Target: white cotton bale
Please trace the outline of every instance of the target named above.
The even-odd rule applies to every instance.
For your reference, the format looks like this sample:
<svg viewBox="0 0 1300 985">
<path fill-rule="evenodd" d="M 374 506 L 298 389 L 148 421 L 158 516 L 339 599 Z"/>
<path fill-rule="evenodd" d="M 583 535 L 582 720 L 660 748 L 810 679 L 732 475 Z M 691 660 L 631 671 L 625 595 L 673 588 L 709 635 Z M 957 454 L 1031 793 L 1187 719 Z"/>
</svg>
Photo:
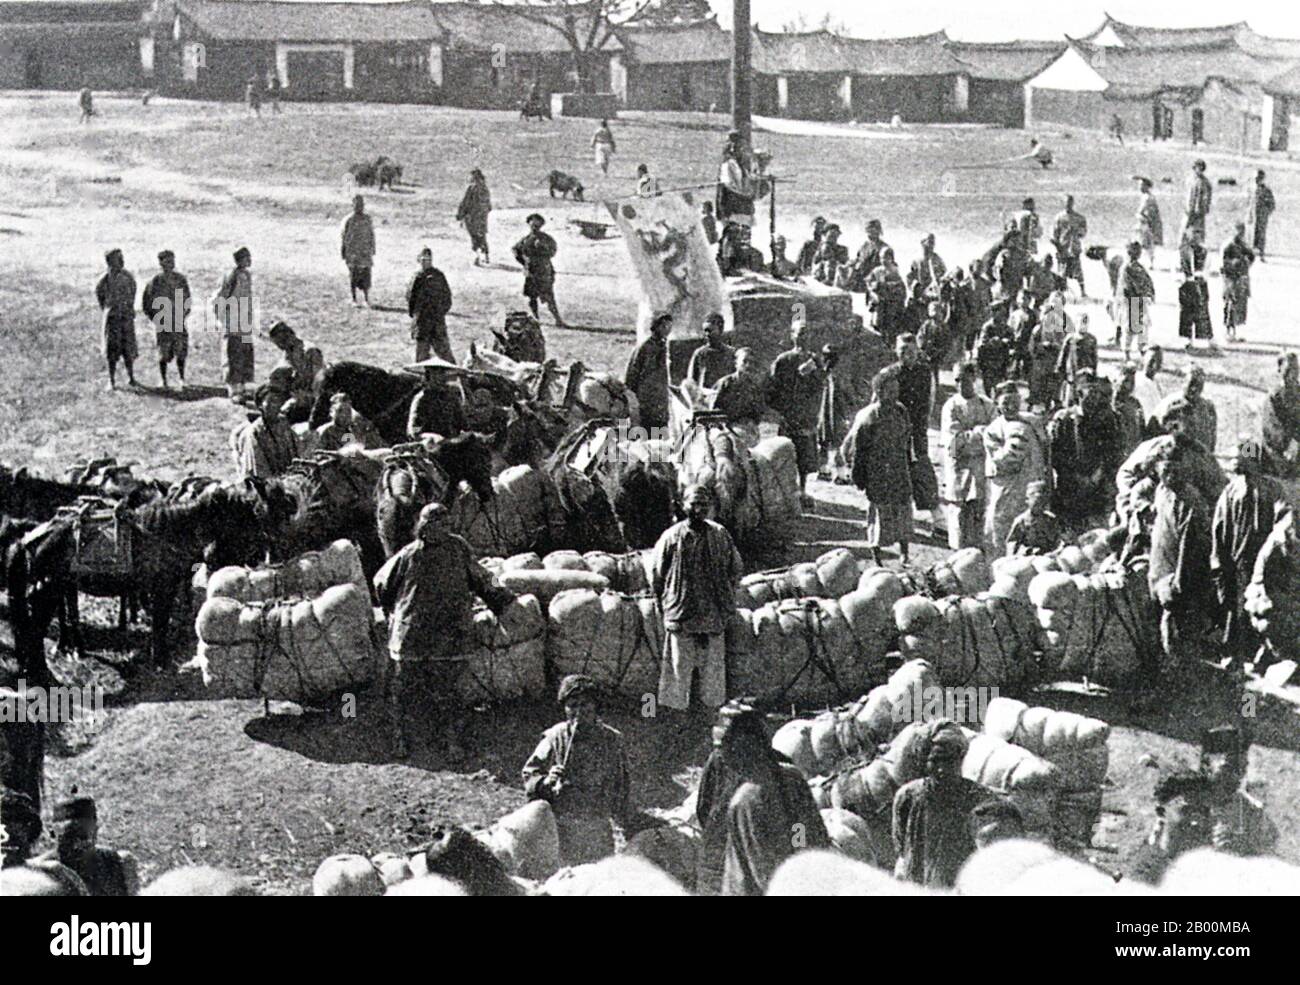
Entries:
<svg viewBox="0 0 1300 985">
<path fill-rule="evenodd" d="M 1024 895 L 1029 896 L 1115 896 L 1119 891 L 1114 880 L 1096 868 L 1059 853 L 1044 843 L 1021 839 L 1010 839 L 997 842 L 975 853 L 964 865 L 958 875 L 955 888 L 959 895 L 972 896 Z"/>
<path fill-rule="evenodd" d="M 460 897 L 469 895 L 462 886 L 451 880 L 439 876 L 424 874 L 390 886 L 384 892 L 384 896 Z"/>
<path fill-rule="evenodd" d="M 613 590 L 627 594 L 638 594 L 649 590 L 649 582 L 641 553 L 635 552 L 617 555 L 596 551 L 589 551 L 584 554 L 583 558 L 589 570 L 605 577 Z"/>
<path fill-rule="evenodd" d="M 312 896 L 378 896 L 383 894 L 385 884 L 371 861 L 364 856 L 353 854 L 340 854 L 324 859 L 312 877 Z"/>
<path fill-rule="evenodd" d="M 866 568 L 859 579 L 858 590 L 883 610 L 890 611 L 898 601 L 909 593 L 901 578 L 895 572 L 882 568 Z"/>
<path fill-rule="evenodd" d="M 1057 555 L 1058 563 L 1063 571 L 1074 574 L 1087 572 L 1091 567 L 1089 560 L 1078 546 L 1068 545 L 1060 550 Z"/>
<path fill-rule="evenodd" d="M 545 567 L 542 559 L 536 552 L 524 552 L 505 558 L 501 563 L 501 569 L 505 571 L 540 570 Z"/>
<path fill-rule="evenodd" d="M 1029 555 L 1030 562 L 1038 573 L 1053 572 L 1062 570 L 1061 566 L 1057 558 L 1053 555 Z"/>
<path fill-rule="evenodd" d="M 229 566 L 218 569 L 209 576 L 206 587 L 206 598 L 224 597 L 244 601 L 252 600 L 249 578 L 249 569 L 237 566 Z"/>
<path fill-rule="evenodd" d="M 573 673 L 586 673 L 609 688 L 638 699 L 646 694 L 656 693 L 664 643 L 663 619 L 656 599 L 646 596 L 627 596 L 607 591 L 599 593 L 584 589 L 572 589 L 556 594 L 548 609 L 547 645 L 554 674 L 562 676 Z"/>
<path fill-rule="evenodd" d="M 379 875 L 385 887 L 396 885 L 413 877 L 409 861 L 407 858 L 390 853 L 381 853 L 372 857 L 371 861 Z"/>
<path fill-rule="evenodd" d="M 969 746 L 962 765 L 962 772 L 965 777 L 992 789 L 1007 792 L 1018 791 L 1045 791 L 1059 788 L 1059 771 L 1053 764 L 1023 748 L 989 735 L 968 732 Z"/>
<path fill-rule="evenodd" d="M 559 842 L 557 825 L 550 804 L 541 800 L 534 800 L 497 820 L 490 828 L 489 844 L 495 854 L 504 864 L 508 873 L 532 880 L 546 880 L 559 869 Z"/>
<path fill-rule="evenodd" d="M 839 727 L 839 719 L 835 712 L 825 712 L 814 718 L 809 734 L 809 740 L 813 754 L 819 768 L 814 772 L 821 772 L 832 767 L 847 754 L 840 740 Z"/>
<path fill-rule="evenodd" d="M 1300 868 L 1273 857 L 1240 857 L 1205 848 L 1179 855 L 1164 874 L 1159 887 L 1159 895 L 1209 897 L 1214 896 L 1300 896 Z"/>
<path fill-rule="evenodd" d="M 613 856 L 594 863 L 577 866 L 561 871 L 547 880 L 543 888 L 544 894 L 552 896 L 602 897 L 617 896 L 688 896 L 686 890 L 658 867 L 642 859 L 628 856 Z"/>
<path fill-rule="evenodd" d="M 473 632 L 478 645 L 460 655 L 466 662 L 455 689 L 462 703 L 472 705 L 483 701 L 496 702 L 521 698 L 547 697 L 551 692 L 545 677 L 545 648 L 546 616 L 538 599 L 532 595 L 520 595 L 504 608 L 499 617 L 485 607 L 477 608 L 473 616 Z"/>
<path fill-rule="evenodd" d="M 918 595 L 912 595 L 900 599 L 892 606 L 895 626 L 901 634 L 912 635 L 922 635 L 941 618 L 939 609 L 933 600 Z"/>
<path fill-rule="evenodd" d="M 589 570 L 582 554 L 576 551 L 568 550 L 550 552 L 542 559 L 543 567 L 550 570 L 563 570 L 584 572 Z"/>
<path fill-rule="evenodd" d="M 1060 572 L 1044 572 L 1035 577 L 1028 586 L 1028 593 L 1031 603 L 1040 609 L 1059 610 L 1069 610 L 1077 600 L 1080 594 L 1080 589 L 1073 576 Z"/>
<path fill-rule="evenodd" d="M 984 554 L 979 548 L 972 547 L 957 551 L 948 560 L 948 565 L 959 584 L 963 594 L 975 595 L 988 590 L 992 583 L 993 576 Z"/>
<path fill-rule="evenodd" d="M 865 821 L 857 815 L 847 810 L 833 807 L 821 810 L 822 819 L 832 844 L 838 852 L 848 857 L 873 866 L 878 863 L 873 845 L 873 836 Z"/>
<path fill-rule="evenodd" d="M 196 619 L 196 633 L 200 640 L 215 645 L 230 644 L 244 641 L 244 637 L 240 634 L 240 618 L 244 608 L 237 599 L 218 596 L 210 598 L 201 608 Z"/>
<path fill-rule="evenodd" d="M 794 719 L 786 723 L 776 730 L 771 741 L 772 748 L 786 756 L 800 771 L 806 777 L 814 777 L 817 772 L 817 758 L 813 751 L 810 737 L 813 724 L 809 719 Z"/>
<path fill-rule="evenodd" d="M 553 569 L 504 571 L 498 577 L 501 585 L 516 594 L 530 594 L 535 596 L 544 604 L 548 604 L 559 592 L 576 589 L 600 592 L 611 587 L 606 577 L 585 570 L 566 568 L 551 568 Z"/>
<path fill-rule="evenodd" d="M 897 880 L 884 871 L 836 852 L 820 851 L 806 851 L 797 853 L 789 858 L 776 870 L 766 891 L 767 896 L 827 896 L 831 897 L 866 896 L 918 896 L 939 895 L 915 885 Z"/>
<path fill-rule="evenodd" d="M 854 591 L 857 587 L 861 565 L 857 558 L 847 549 L 839 548 L 827 552 L 818 557 L 815 562 L 818 578 L 826 597 L 837 598 Z"/>
<path fill-rule="evenodd" d="M 998 697 L 990 701 L 986 707 L 982 728 L 984 733 L 1008 742 L 1015 742 L 1019 733 L 1022 719 L 1029 707 L 1026 703 L 1012 698 Z"/>
</svg>

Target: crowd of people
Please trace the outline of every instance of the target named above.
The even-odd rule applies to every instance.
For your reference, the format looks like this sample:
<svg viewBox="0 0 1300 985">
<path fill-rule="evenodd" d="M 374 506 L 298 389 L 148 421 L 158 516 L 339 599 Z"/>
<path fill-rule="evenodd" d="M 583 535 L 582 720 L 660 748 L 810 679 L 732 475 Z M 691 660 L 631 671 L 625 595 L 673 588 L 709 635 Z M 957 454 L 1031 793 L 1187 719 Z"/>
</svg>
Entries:
<svg viewBox="0 0 1300 985">
<path fill-rule="evenodd" d="M 750 243 L 754 199 L 766 179 L 729 138 L 709 219 L 722 224 L 717 260 L 725 275 L 759 268 L 781 278 L 808 278 L 866 295 L 872 330 L 893 355 L 844 430 L 826 419 L 839 351 L 812 348 L 804 319 L 791 323 L 788 348 L 765 367 L 752 349 L 728 346 L 721 314 L 710 314 L 685 376 L 743 434 L 772 424 L 793 442 L 802 487 L 814 475 L 854 485 L 863 495 L 863 542 L 882 566 L 891 547 L 906 564 L 918 514 L 945 511 L 948 545 L 993 555 L 1050 553 L 1086 529 L 1111 527 L 1121 558 L 1148 557 L 1150 592 L 1161 610 L 1161 654 L 1145 654 L 1149 697 L 1161 679 L 1189 668 L 1212 639 L 1227 648 L 1238 668 L 1261 650 L 1242 612 L 1242 595 L 1264 540 L 1291 507 L 1283 482 L 1295 477 L 1300 435 L 1300 361 L 1283 355 L 1259 433 L 1238 441 L 1230 480 L 1214 459 L 1220 438 L 1217 411 L 1204 395 L 1205 373 L 1193 366 L 1178 392 L 1146 405 L 1138 392 L 1161 372 L 1161 351 L 1146 341 L 1154 289 L 1141 255 L 1162 242 L 1159 212 L 1144 180 L 1136 234 L 1108 273 L 1123 362 L 1112 380 L 1103 373 L 1087 316 L 1067 312 L 1069 281 L 1086 297 L 1083 268 L 1088 223 L 1070 195 L 1049 226 L 1048 251 L 1039 257 L 1044 230 L 1033 199 L 1025 199 L 985 254 L 950 270 L 929 234 L 904 272 L 878 218 L 867 220 L 865 242 L 851 260 L 839 226 L 819 216 L 793 261 L 779 247 L 768 265 Z M 744 564 L 728 530 L 714 520 L 716 493 L 706 484 L 684 490 L 681 520 L 664 532 L 652 551 L 651 588 L 663 610 L 665 641 L 656 700 L 666 726 L 690 727 L 700 711 L 717 716 L 695 808 L 702 836 L 694 888 L 700 893 L 759 895 L 788 856 L 831 843 L 804 776 L 771 746 L 763 710 L 752 699 L 727 698 L 725 632 Z M 459 712 L 449 703 L 477 599 L 499 613 L 512 599 L 449 526 L 447 509 L 437 502 L 420 512 L 412 539 L 375 576 L 376 596 L 388 619 L 387 683 L 398 756 L 407 754 L 406 722 L 424 722 L 451 761 L 461 758 Z M 614 852 L 614 825 L 631 835 L 642 823 L 622 736 L 600 719 L 600 687 L 590 677 L 572 674 L 559 684 L 564 720 L 545 731 L 521 773 L 525 796 L 551 804 L 565 865 L 596 861 Z M 1017 809 L 960 775 L 967 740 L 958 725 L 943 718 L 927 728 L 924 777 L 900 788 L 890 818 L 898 878 L 936 888 L 952 887 L 962 863 L 981 846 L 1025 831 Z M 41 818 L 23 794 L 6 789 L 4 863 L 74 894 L 126 895 L 137 886 L 130 857 L 96 846 L 96 804 L 84 796 L 59 803 L 56 852 L 33 859 Z M 1228 766 L 1171 778 L 1156 789 L 1163 822 L 1145 849 L 1144 873 L 1198 844 L 1232 845 L 1244 852 L 1270 848 L 1260 810 L 1222 836 L 1208 818 L 1242 808 L 1245 741 L 1233 734 Z M 407 294 L 416 357 L 426 381 L 409 409 L 408 435 L 452 437 L 469 426 L 446 327 L 452 291 L 425 248 Z M 259 414 L 231 438 L 240 474 L 268 478 L 286 470 L 299 451 L 284 408 L 307 399 L 324 360 L 281 321 L 267 333 L 284 357 L 255 397 Z M 225 340 L 223 368 L 231 399 L 243 400 L 253 380 L 251 253 L 242 247 L 212 303 Z M 163 386 L 172 362 L 184 387 L 190 286 L 167 250 L 141 301 L 156 328 Z M 1212 335 L 1203 284 L 1205 219 L 1212 202 L 1203 162 L 1196 162 L 1179 238 L 1189 339 Z M 642 427 L 668 428 L 673 395 L 667 345 L 673 318 L 661 313 L 628 361 L 624 382 L 638 397 Z M 110 388 L 120 361 L 134 386 L 136 284 L 117 249 L 97 287 Z M 1263 259 L 1265 230 L 1274 203 L 1260 172 L 1252 198 L 1253 240 L 1242 223 L 1223 251 L 1226 332 L 1231 339 L 1245 321 L 1251 262 Z M 562 326 L 554 292 L 556 243 L 536 213 L 515 248 L 533 320 L 543 303 Z M 359 194 L 339 236 L 353 304 L 369 306 L 376 235 Z M 340 393 L 315 437 L 321 447 L 377 446 L 379 436 Z M 456 215 L 469 234 L 476 265 L 487 260 L 487 183 L 476 169 Z M 929 443 L 944 372 L 951 370 L 955 389 L 938 410 L 938 469 Z M 604 125 L 592 142 L 604 170 L 616 145 Z M 657 191 L 647 169 L 637 179 L 647 195 Z"/>
</svg>

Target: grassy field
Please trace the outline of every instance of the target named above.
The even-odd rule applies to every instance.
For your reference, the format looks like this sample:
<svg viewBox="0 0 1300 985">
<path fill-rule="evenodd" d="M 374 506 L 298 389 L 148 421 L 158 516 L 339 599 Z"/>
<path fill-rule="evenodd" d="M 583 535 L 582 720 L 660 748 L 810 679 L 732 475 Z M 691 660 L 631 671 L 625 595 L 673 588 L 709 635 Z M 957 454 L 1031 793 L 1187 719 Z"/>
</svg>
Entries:
<svg viewBox="0 0 1300 985">
<path fill-rule="evenodd" d="M 402 299 L 420 245 L 430 244 L 456 295 L 449 331 L 458 354 L 521 303 L 522 278 L 508 251 L 529 212 L 542 210 L 560 244 L 558 300 L 571 329 L 546 329 L 555 356 L 620 371 L 634 342 L 635 285 L 620 241 L 596 243 L 577 237 L 567 219 L 600 217 L 599 199 L 631 193 L 636 162 L 647 161 L 665 189 L 710 181 L 726 122 L 720 117 L 641 116 L 616 124 L 619 153 L 609 179 L 589 164 L 590 122 L 568 120 L 525 125 L 510 113 L 472 113 L 424 107 L 292 105 L 279 117 L 250 118 L 239 106 L 100 99 L 101 116 L 83 128 L 69 97 L 1 97 L 0 174 L 10 192 L 0 212 L 0 365 L 0 460 L 55 472 L 84 457 L 112 454 L 162 478 L 231 472 L 226 436 L 241 414 L 221 397 L 217 336 L 193 329 L 189 395 L 160 392 L 150 333 L 140 332 L 142 392 L 105 393 L 93 296 L 105 249 L 120 246 L 141 284 L 155 269 L 154 254 L 170 247 L 201 302 L 212 294 L 240 244 L 251 248 L 263 326 L 282 317 L 330 357 L 399 366 L 411 353 Z M 145 644 L 142 632 L 123 638 L 108 626 L 108 608 L 91 605 L 91 659 L 57 667 L 66 680 L 102 683 L 112 694 L 107 720 L 93 733 L 64 734 L 48 771 L 52 795 L 76 785 L 102 798 L 104 840 L 139 852 L 148 876 L 187 859 L 230 866 L 255 877 L 267 892 L 301 892 L 318 859 L 337 850 L 377 851 L 417 842 L 435 817 L 483 823 L 521 802 L 517 771 L 554 709 L 532 706 L 477 713 L 470 726 L 471 762 L 453 768 L 419 745 L 410 762 L 393 763 L 364 706 L 353 721 L 320 715 L 261 717 L 260 706 L 207 693 L 191 679 L 143 670 L 129 658 Z M 755 141 L 774 154 L 774 171 L 792 179 L 781 190 L 779 229 L 797 245 L 814 213 L 839 221 L 855 250 L 868 217 L 879 216 L 906 266 L 924 232 L 934 231 L 948 264 L 964 264 L 990 243 L 1002 215 L 1033 194 L 1047 220 L 1071 191 L 1090 220 L 1090 241 L 1118 245 L 1130 231 L 1136 173 L 1154 177 L 1171 236 L 1190 152 L 1184 148 L 1116 147 L 1083 135 L 1047 134 L 1060 168 L 960 169 L 959 165 L 1011 157 L 1028 145 L 1024 133 L 964 128 L 929 128 L 838 137 L 764 134 Z M 1194 358 L 1206 366 L 1221 419 L 1221 451 L 1253 423 L 1253 408 L 1271 380 L 1275 343 L 1288 341 L 1290 290 L 1300 173 L 1269 164 L 1281 209 L 1272 227 L 1277 253 L 1257 275 L 1249 346 L 1192 356 L 1172 352 L 1161 386 L 1169 391 Z M 1112 784 L 1094 855 L 1106 866 L 1147 832 L 1153 772 L 1139 762 L 1189 757 L 1200 729 L 1229 715 L 1231 697 L 1210 687 L 1161 716 L 1132 719 L 1107 699 L 1056 693 L 1041 700 L 1086 710 L 1114 722 Z M 367 196 L 378 227 L 373 311 L 351 309 L 336 237 L 353 192 L 342 180 L 348 164 L 383 154 L 402 162 L 410 188 Z M 664 726 L 617 709 L 610 718 L 630 739 L 639 802 L 666 806 L 681 800 L 685 776 L 702 762 L 704 728 L 664 736 Z M 1266 721 L 1252 761 L 1283 830 L 1283 855 L 1300 861 L 1295 729 Z M 859 502 L 840 487 L 815 484 L 816 508 L 802 525 L 791 556 L 805 559 L 833 545 L 860 546 Z M 492 267 L 476 269 L 453 215 L 470 167 L 483 168 L 493 193 Z M 1234 177 L 1241 185 L 1217 187 L 1210 240 L 1226 239 L 1255 164 L 1206 152 L 1212 177 Z M 553 167 L 579 175 L 587 185 L 588 204 L 551 202 L 540 180 Z M 1157 340 L 1167 340 L 1174 314 L 1172 276 L 1158 270 Z M 259 379 L 274 361 L 271 347 L 257 340 Z M 913 556 L 924 564 L 942 553 L 938 543 L 924 543 Z M 1106 318 L 1094 304 L 1093 329 L 1108 340 Z M 1100 264 L 1086 271 L 1096 292 L 1106 281 Z"/>
</svg>

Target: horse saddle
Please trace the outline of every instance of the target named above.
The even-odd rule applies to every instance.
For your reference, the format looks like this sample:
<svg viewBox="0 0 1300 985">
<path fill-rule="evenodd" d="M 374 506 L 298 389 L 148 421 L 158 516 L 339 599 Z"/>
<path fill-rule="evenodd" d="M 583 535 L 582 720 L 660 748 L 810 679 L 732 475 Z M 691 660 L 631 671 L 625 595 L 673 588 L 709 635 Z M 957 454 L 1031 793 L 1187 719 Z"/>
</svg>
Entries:
<svg viewBox="0 0 1300 985">
<path fill-rule="evenodd" d="M 72 522 L 74 549 L 71 567 L 73 574 L 79 576 L 126 576 L 132 572 L 134 539 L 132 527 L 125 519 L 122 505 L 97 497 L 81 497 L 76 504 L 61 508 L 57 515 Z"/>
</svg>

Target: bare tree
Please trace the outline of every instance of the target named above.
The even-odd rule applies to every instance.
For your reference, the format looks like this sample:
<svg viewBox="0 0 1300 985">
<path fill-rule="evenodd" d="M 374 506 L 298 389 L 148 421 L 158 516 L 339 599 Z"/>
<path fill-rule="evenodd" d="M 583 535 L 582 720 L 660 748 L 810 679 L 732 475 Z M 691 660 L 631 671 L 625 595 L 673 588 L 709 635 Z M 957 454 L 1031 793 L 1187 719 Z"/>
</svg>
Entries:
<svg viewBox="0 0 1300 985">
<path fill-rule="evenodd" d="M 524 0 L 520 2 L 506 2 L 495 0 L 495 5 L 508 10 L 520 17 L 550 28 L 560 34 L 569 46 L 578 92 L 589 92 L 595 59 L 613 35 L 616 25 L 633 20 L 653 4 L 654 0 Z"/>
</svg>

